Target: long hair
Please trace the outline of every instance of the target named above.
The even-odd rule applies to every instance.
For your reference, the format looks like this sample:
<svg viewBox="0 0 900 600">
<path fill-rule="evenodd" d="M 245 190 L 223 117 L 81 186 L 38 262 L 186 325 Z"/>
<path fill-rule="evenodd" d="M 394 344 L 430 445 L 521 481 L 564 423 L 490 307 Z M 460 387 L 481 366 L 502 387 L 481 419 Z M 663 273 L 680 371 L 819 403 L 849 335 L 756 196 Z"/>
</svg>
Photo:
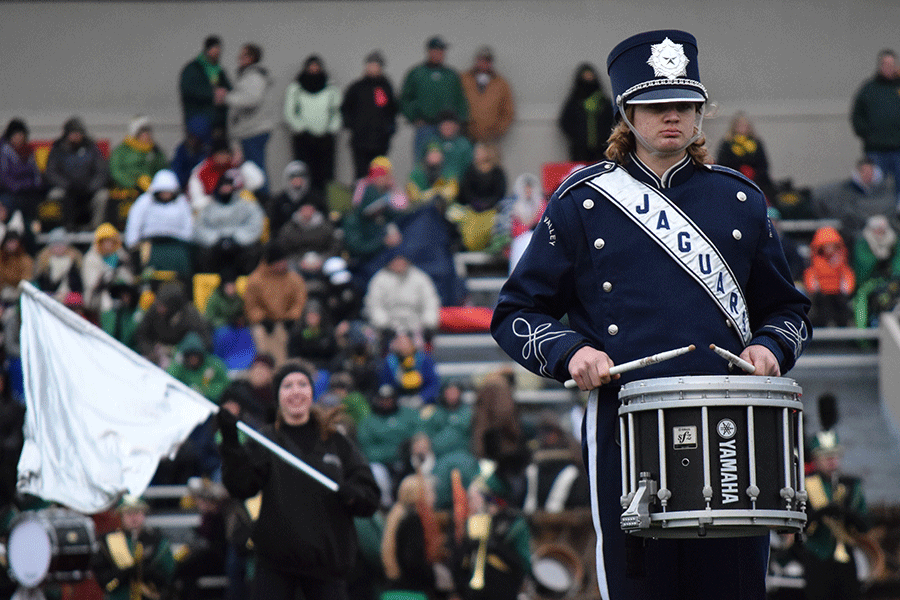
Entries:
<svg viewBox="0 0 900 600">
<path fill-rule="evenodd" d="M 402 575 L 397 552 L 398 543 L 397 534 L 402 520 L 414 510 L 418 514 L 423 526 L 426 557 L 430 564 L 439 560 L 441 542 L 437 523 L 431 506 L 427 501 L 430 484 L 423 474 L 413 474 L 404 478 L 398 488 L 396 501 L 386 516 L 381 546 L 381 556 L 385 574 L 389 580 L 398 580 Z"/>
<path fill-rule="evenodd" d="M 637 144 L 635 136 L 623 119 L 619 119 L 608 139 L 605 155 L 608 159 L 622 165 L 626 164 L 629 156 L 635 149 Z M 704 134 L 689 146 L 686 150 L 696 165 L 711 164 L 713 160 L 705 147 L 706 140 Z M 633 122 L 634 106 L 625 107 L 629 120 Z"/>
</svg>

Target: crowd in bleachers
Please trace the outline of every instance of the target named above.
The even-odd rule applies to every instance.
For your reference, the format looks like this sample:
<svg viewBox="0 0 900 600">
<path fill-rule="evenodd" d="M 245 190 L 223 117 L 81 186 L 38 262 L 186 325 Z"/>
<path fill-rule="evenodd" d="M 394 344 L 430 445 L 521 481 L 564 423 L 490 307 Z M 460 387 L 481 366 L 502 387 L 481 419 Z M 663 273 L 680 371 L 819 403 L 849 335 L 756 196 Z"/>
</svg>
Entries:
<svg viewBox="0 0 900 600">
<path fill-rule="evenodd" d="M 378 537 L 359 560 L 377 566 L 378 580 L 358 583 L 370 592 L 403 577 L 398 539 L 384 544 L 381 531 L 397 531 L 400 515 L 416 509 L 428 522 L 430 511 L 452 510 L 454 471 L 464 488 L 475 482 L 489 459 L 497 487 L 482 494 L 490 501 L 533 512 L 549 501 L 553 511 L 587 504 L 585 481 L 579 476 L 558 490 L 557 475 L 581 459 L 557 421 L 550 417 L 530 431 L 518 417 L 507 373 L 480 380 L 441 381 L 431 355 L 431 340 L 442 327 L 442 309 L 466 303 L 465 284 L 453 264 L 460 251 L 484 251 L 512 263 L 544 209 L 548 192 L 533 173 L 520 174 L 510 189 L 497 145 L 516 118 L 509 85 L 494 68 L 491 48 L 477 49 L 472 68 L 461 75 L 444 64 L 445 41 L 437 36 L 426 41 L 426 61 L 410 68 L 397 95 L 382 70 L 386 59 L 376 50 L 364 58 L 365 73 L 342 92 L 330 82 L 323 57 L 311 55 L 286 90 L 281 120 L 264 110 L 273 85 L 258 44 L 241 46 L 234 82 L 219 64 L 223 41 L 212 35 L 179 75 L 185 138 L 170 156 L 154 140 L 152 122 L 140 115 L 130 121 L 126 138 L 112 148 L 92 138 L 83 120 L 72 116 L 49 148 L 32 146 L 24 119 L 9 121 L 0 144 L 0 291 L 5 397 L 23 402 L 18 346 L 18 284 L 27 280 L 247 423 L 257 425 L 273 421 L 278 404 L 271 376 L 287 360 L 302 360 L 314 371 L 317 403 L 345 408 L 344 431 L 356 440 L 373 467 L 387 524 L 357 523 L 365 550 L 366 531 Z M 863 159 L 849 180 L 813 190 L 808 196 L 771 180 L 765 149 L 747 115 L 738 115 L 718 152 L 717 160 L 754 180 L 769 197 L 773 224 L 784 218 L 836 219 L 836 225 L 818 228 L 809 240 L 783 235 L 793 277 L 812 296 L 815 325 L 870 326 L 900 298 L 900 249 L 897 232 L 895 187 L 875 161 Z M 559 126 L 569 142 L 572 165 L 601 159 L 613 114 L 595 67 L 583 63 L 561 108 Z M 214 419 L 194 430 L 175 458 L 161 463 L 154 484 L 217 484 L 222 474 Z M 280 181 L 267 181 L 266 144 L 277 119 L 291 130 L 293 158 Z M 395 172 L 387 156 L 399 114 L 414 126 L 414 169 L 405 177 Z M 335 181 L 336 133 L 349 128 L 356 181 L 350 187 Z M 419 558 L 454 569 L 464 560 L 429 537 Z M 235 548 L 247 566 L 246 527 L 208 535 Z M 439 598 L 454 593 L 454 585 L 437 575 L 418 583 L 424 594 Z M 216 488 L 202 497 L 204 518 L 223 512 L 228 495 Z M 529 563 L 512 548 L 509 559 L 525 576 Z M 435 495 L 427 511 L 422 481 L 409 476 L 425 476 Z M 472 406 L 462 402 L 463 392 L 472 389 L 476 399 Z M 245 574 L 228 569 L 236 587 Z M 224 549 L 217 558 L 226 571 Z"/>
<path fill-rule="evenodd" d="M 510 374 L 441 381 L 431 354 L 432 338 L 442 328 L 442 309 L 466 303 L 465 284 L 453 261 L 459 251 L 486 251 L 505 263 L 512 239 L 531 230 L 547 198 L 536 175 L 522 174 L 510 191 L 497 145 L 515 117 L 509 84 L 493 69 L 493 50 L 479 47 L 471 70 L 461 75 L 442 63 L 447 43 L 439 36 L 426 41 L 427 60 L 411 69 L 398 95 L 382 72 L 385 59 L 378 50 L 365 57 L 365 75 L 342 92 L 330 83 L 323 58 L 312 54 L 285 93 L 283 120 L 291 129 L 293 158 L 279 182 L 266 180 L 266 143 L 276 119 L 262 109 L 273 80 L 262 65 L 263 49 L 252 43 L 240 47 L 238 71 L 233 79 L 219 65 L 222 41 L 213 35 L 179 75 L 185 138 L 170 155 L 157 144 L 151 120 L 139 114 L 128 123 L 126 138 L 117 143 L 94 139 L 82 118 L 68 118 L 57 141 L 32 143 L 25 119 L 12 119 L 0 142 L 0 294 L 3 304 L 4 393 L 11 405 L 24 404 L 18 343 L 20 282 L 28 281 L 245 422 L 257 426 L 273 421 L 278 407 L 272 376 L 288 360 L 299 360 L 315 373 L 316 402 L 344 408 L 343 432 L 358 441 L 382 489 L 379 518 L 358 526 L 374 530 L 374 574 L 368 592 L 385 587 L 387 580 L 422 581 L 405 559 L 382 553 L 382 517 L 396 530 L 398 507 L 420 507 L 423 489 L 434 489 L 433 511 L 451 510 L 453 481 L 464 488 L 487 479 L 481 461 L 488 459 L 497 489 L 482 488 L 489 504 L 542 510 L 559 471 L 580 461 L 562 427 L 550 417 L 532 431 L 518 417 Z M 185 501 L 198 507 L 204 520 L 196 536 L 201 544 L 157 576 L 185 597 L 193 597 L 199 575 L 229 572 L 229 593 L 239 594 L 250 554 L 233 528 L 224 535 L 224 493 L 215 418 L 194 430 L 175 456 L 160 463 L 153 484 L 192 485 Z M 438 540 L 430 529 L 426 567 L 444 564 L 450 577 L 425 577 L 427 595 L 453 594 L 453 576 L 468 568 L 478 539 Z M 387 155 L 400 113 L 416 126 L 415 165 L 408 178 L 397 175 Z M 334 181 L 335 135 L 341 126 L 349 128 L 356 181 L 351 187 Z M 585 482 L 567 476 L 550 500 L 553 511 L 587 503 Z M 516 549 L 504 559 L 521 581 L 530 568 L 528 528 L 516 523 Z M 594 113 L 606 106 L 597 81 L 579 92 Z M 596 141 L 603 137 L 594 122 L 578 116 L 580 105 L 566 109 Z M 120 506 L 120 517 L 149 508 L 144 501 Z M 226 545 L 237 553 L 240 565 L 226 567 Z M 530 454 L 529 448 L 551 452 L 549 462 Z M 473 405 L 463 401 L 465 392 L 476 397 Z M 407 555 L 408 533 L 400 546 Z"/>
</svg>

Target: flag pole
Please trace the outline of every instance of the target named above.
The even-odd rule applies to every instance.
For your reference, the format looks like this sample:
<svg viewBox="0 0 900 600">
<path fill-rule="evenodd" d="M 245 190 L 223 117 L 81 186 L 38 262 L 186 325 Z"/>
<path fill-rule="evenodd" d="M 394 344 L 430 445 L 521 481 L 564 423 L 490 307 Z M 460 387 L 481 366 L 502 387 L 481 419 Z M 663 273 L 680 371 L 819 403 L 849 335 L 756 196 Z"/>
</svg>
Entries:
<svg viewBox="0 0 900 600">
<path fill-rule="evenodd" d="M 311 466 L 255 430 L 245 423 L 238 421 L 237 426 L 240 430 L 271 451 L 287 463 L 302 471 L 332 491 L 336 492 L 340 486 L 337 483 Z"/>
</svg>

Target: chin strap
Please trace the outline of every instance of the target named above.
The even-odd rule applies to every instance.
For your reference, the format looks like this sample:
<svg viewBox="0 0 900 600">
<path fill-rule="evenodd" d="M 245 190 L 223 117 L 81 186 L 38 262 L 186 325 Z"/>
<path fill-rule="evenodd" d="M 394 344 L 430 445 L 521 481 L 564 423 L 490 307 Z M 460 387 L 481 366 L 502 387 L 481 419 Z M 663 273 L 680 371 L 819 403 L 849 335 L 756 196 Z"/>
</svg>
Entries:
<svg viewBox="0 0 900 600">
<path fill-rule="evenodd" d="M 637 140 L 651 155 L 659 157 L 679 154 L 685 150 L 692 144 L 698 140 L 703 136 L 702 125 L 706 107 L 706 103 L 702 103 L 699 113 L 698 121 L 695 127 L 695 135 L 690 138 L 687 142 L 677 149 L 671 151 L 663 152 L 653 149 L 644 137 L 640 135 L 628 118 L 625 110 L 624 103 L 620 98 L 617 103 L 620 115 Z"/>
</svg>

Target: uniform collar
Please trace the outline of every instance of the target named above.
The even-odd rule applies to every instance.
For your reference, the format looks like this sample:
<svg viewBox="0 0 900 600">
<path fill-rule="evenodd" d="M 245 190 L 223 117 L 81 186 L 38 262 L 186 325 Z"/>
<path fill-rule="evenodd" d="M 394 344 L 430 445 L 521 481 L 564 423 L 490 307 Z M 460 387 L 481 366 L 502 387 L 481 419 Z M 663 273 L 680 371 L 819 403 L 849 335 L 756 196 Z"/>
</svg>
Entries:
<svg viewBox="0 0 900 600">
<path fill-rule="evenodd" d="M 637 157 L 635 153 L 631 153 L 630 159 L 624 167 L 632 177 L 646 184 L 658 189 L 662 189 L 677 186 L 687 181 L 693 174 L 695 169 L 692 161 L 690 155 L 686 153 L 683 159 L 671 167 L 664 173 L 662 177 L 657 176 L 650 168 Z"/>
</svg>

